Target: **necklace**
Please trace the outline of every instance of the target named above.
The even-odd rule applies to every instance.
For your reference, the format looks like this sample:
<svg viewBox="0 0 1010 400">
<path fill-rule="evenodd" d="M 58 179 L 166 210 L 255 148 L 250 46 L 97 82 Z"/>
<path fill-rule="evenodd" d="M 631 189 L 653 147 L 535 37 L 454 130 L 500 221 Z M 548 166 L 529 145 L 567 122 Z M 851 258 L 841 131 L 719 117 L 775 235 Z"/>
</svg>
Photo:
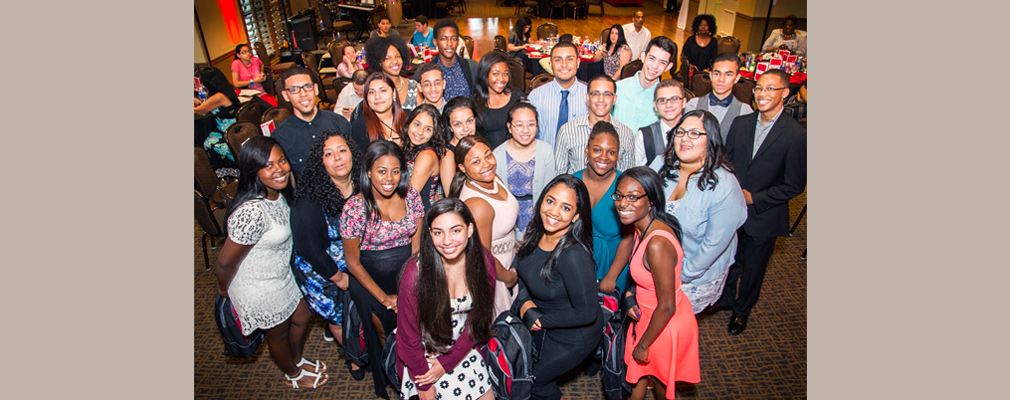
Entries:
<svg viewBox="0 0 1010 400">
<path fill-rule="evenodd" d="M 395 132 L 391 126 L 391 125 L 387 124 L 380 118 L 378 118 L 380 123 L 388 129 L 389 129 L 389 136 L 388 140 L 392 141 L 394 140 L 398 140 L 400 136 L 393 136 Z"/>
<path fill-rule="evenodd" d="M 489 195 L 495 195 L 498 193 L 499 189 L 497 182 L 497 179 L 493 179 L 493 187 L 490 191 L 471 181 L 469 183 L 478 190 Z"/>
<path fill-rule="evenodd" d="M 398 82 L 396 86 L 397 92 L 402 91 L 402 90 L 405 86 L 405 80 L 401 77 L 398 76 Z"/>
</svg>

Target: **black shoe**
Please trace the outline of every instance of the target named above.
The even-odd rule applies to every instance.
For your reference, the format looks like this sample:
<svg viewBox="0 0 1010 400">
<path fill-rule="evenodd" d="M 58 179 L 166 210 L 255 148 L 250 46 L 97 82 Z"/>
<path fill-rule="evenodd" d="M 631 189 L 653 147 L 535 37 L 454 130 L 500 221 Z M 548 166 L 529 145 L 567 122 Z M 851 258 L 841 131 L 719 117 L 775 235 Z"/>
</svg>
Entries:
<svg viewBox="0 0 1010 400">
<path fill-rule="evenodd" d="M 324 340 L 328 342 L 332 342 L 335 341 L 334 336 L 333 338 L 331 331 L 327 328 L 329 327 L 324 327 L 323 334 Z"/>
<path fill-rule="evenodd" d="M 746 328 L 749 315 L 738 316 L 734 313 L 731 317 L 730 322 L 728 328 L 729 333 L 733 335 L 737 335 L 743 332 Z"/>
<path fill-rule="evenodd" d="M 708 315 L 713 314 L 719 311 L 727 310 L 729 308 L 724 308 L 717 302 L 718 303 L 711 304 L 698 314 L 699 315 Z"/>
<path fill-rule="evenodd" d="M 365 372 L 364 368 L 360 368 L 356 370 L 352 369 L 351 367 L 353 363 L 349 362 L 348 363 L 348 368 L 349 372 L 353 379 L 357 381 L 361 381 L 363 380 L 365 376 Z"/>
<path fill-rule="evenodd" d="M 676 11 L 673 9 L 667 9 L 663 12 L 666 13 L 673 13 Z"/>
</svg>

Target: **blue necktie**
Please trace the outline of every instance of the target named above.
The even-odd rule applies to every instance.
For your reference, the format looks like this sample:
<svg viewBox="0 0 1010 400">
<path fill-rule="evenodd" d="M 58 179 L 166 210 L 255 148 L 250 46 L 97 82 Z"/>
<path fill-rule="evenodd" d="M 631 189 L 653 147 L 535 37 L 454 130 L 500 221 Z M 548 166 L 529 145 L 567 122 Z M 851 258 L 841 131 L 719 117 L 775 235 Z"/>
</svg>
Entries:
<svg viewBox="0 0 1010 400">
<path fill-rule="evenodd" d="M 559 114 L 557 127 L 556 132 L 568 121 L 568 103 L 567 96 L 570 90 L 561 90 L 561 101 L 559 109 Z"/>
</svg>

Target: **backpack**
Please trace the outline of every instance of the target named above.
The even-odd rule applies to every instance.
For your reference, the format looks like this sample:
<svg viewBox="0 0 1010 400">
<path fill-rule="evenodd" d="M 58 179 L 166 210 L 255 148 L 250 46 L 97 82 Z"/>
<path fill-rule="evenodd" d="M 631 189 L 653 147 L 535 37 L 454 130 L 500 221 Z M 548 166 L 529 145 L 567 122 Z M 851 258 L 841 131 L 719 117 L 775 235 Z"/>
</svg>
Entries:
<svg viewBox="0 0 1010 400">
<path fill-rule="evenodd" d="M 625 381 L 626 375 L 626 366 L 624 362 L 626 331 L 624 321 L 624 313 L 616 295 L 599 293 L 599 302 L 602 310 L 605 323 L 602 338 L 596 354 L 597 358 L 602 360 L 601 379 L 606 400 L 619 400 L 631 395 L 631 385 Z"/>
<path fill-rule="evenodd" d="M 530 398 L 533 381 L 532 368 L 533 370 L 532 338 L 529 330 L 515 314 L 510 311 L 504 311 L 497 318 L 492 328 L 493 335 L 488 342 L 484 357 L 490 373 L 491 385 L 494 391 L 496 400 L 526 400 Z"/>
<path fill-rule="evenodd" d="M 224 340 L 225 350 L 225 355 L 233 357 L 246 358 L 254 356 L 264 339 L 265 335 L 261 330 L 257 329 L 248 336 L 242 335 L 241 323 L 233 306 L 229 299 L 217 294 L 216 296 L 214 310 L 215 320 Z"/>
<path fill-rule="evenodd" d="M 364 325 L 357 309 L 356 303 L 348 292 L 343 298 L 343 302 L 344 308 L 342 326 L 343 346 L 345 359 L 361 366 L 367 365 L 369 356 L 365 340 Z"/>
<path fill-rule="evenodd" d="M 401 381 L 398 374 L 396 362 L 396 351 L 395 347 L 396 343 L 396 329 L 394 329 L 387 337 L 381 353 L 381 357 L 382 369 L 393 388 L 399 391 L 401 387 Z"/>
</svg>

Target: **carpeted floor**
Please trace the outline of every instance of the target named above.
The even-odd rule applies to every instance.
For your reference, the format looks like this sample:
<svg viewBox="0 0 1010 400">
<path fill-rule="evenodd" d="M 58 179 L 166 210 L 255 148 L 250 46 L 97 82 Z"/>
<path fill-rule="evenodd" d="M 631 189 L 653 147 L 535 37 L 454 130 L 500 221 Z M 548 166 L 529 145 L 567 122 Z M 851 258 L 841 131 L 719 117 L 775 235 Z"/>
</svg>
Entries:
<svg viewBox="0 0 1010 400">
<path fill-rule="evenodd" d="M 730 336 L 726 330 L 730 314 L 725 312 L 698 318 L 702 376 L 699 384 L 677 384 L 677 397 L 683 399 L 799 399 L 807 397 L 806 261 L 799 258 L 806 248 L 806 221 L 806 216 L 793 236 L 779 239 L 766 275 L 760 300 L 753 310 L 747 330 L 739 336 Z M 197 225 L 194 230 L 194 397 L 200 399 L 373 399 L 370 379 L 355 381 L 351 378 L 342 359 L 338 358 L 335 344 L 322 340 L 323 322 L 316 316 L 309 331 L 304 352 L 306 358 L 324 360 L 329 366 L 330 382 L 318 389 L 292 389 L 286 386 L 281 371 L 272 363 L 265 343 L 254 358 L 243 360 L 223 356 L 223 345 L 212 315 L 216 284 L 213 272 L 206 273 L 200 243 L 201 229 Z M 599 377 L 580 376 L 560 386 L 567 400 L 602 399 Z M 790 203 L 793 221 L 806 201 L 806 192 Z M 211 251 L 211 263 L 216 259 L 219 248 Z"/>
</svg>

